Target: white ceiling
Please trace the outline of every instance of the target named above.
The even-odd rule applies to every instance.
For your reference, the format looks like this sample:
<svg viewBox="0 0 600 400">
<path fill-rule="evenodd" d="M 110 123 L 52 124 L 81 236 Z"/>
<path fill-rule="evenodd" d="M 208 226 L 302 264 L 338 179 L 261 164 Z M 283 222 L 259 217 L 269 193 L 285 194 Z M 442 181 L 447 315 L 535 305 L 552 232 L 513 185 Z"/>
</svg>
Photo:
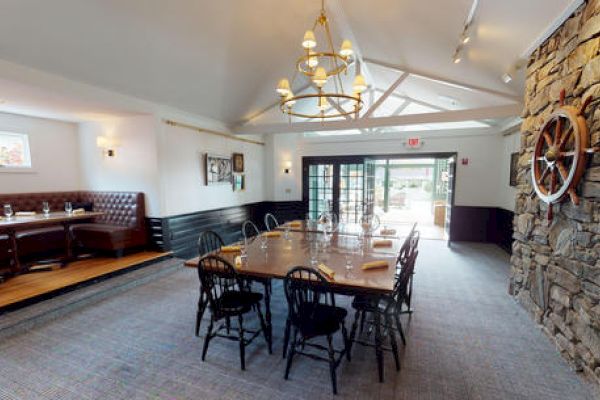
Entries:
<svg viewBox="0 0 600 400">
<path fill-rule="evenodd" d="M 305 29 L 311 27 L 320 6 L 320 0 L 218 0 L 1 0 L 0 5 L 0 59 L 45 71 L 71 79 L 220 120 L 231 126 L 255 114 L 277 100 L 273 87 L 279 78 L 293 74 L 294 63 L 301 50 L 299 43 Z M 455 66 L 451 58 L 472 0 L 327 0 L 327 8 L 331 10 L 335 40 L 352 35 L 365 57 L 409 68 L 433 75 L 520 96 L 523 83 L 522 77 L 506 86 L 499 78 L 565 10 L 573 0 L 481 0 L 475 21 L 475 37 L 468 46 L 463 62 Z M 406 95 L 442 108 L 456 109 L 505 104 L 505 99 L 436 83 L 411 76 L 396 92 L 400 95 Z M 385 90 L 400 74 L 383 67 L 367 64 L 373 87 Z M 0 105 L 0 111 L 9 106 L 19 108 L 27 96 L 14 95 L 15 99 L 4 89 L 6 103 Z M 279 122 L 286 120 L 276 112 L 271 112 L 269 118 Z M 0 93 L 9 83 L 0 75 Z M 397 108 L 398 102 L 386 105 L 387 109 Z"/>
</svg>

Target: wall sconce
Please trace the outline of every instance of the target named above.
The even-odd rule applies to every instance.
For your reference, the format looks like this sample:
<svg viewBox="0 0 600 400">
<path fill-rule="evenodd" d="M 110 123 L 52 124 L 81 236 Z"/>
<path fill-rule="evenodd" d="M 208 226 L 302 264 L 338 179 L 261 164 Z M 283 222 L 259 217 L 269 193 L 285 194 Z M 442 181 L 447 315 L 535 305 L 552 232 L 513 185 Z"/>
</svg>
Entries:
<svg viewBox="0 0 600 400">
<path fill-rule="evenodd" d="M 291 171 L 292 166 L 292 162 L 290 161 L 285 161 L 284 164 L 284 172 L 285 174 L 289 174 Z"/>
<path fill-rule="evenodd" d="M 117 140 L 111 137 L 99 136 L 96 140 L 97 147 L 103 150 L 103 154 L 109 157 L 113 157 L 117 154 L 115 150 L 119 144 Z"/>
</svg>

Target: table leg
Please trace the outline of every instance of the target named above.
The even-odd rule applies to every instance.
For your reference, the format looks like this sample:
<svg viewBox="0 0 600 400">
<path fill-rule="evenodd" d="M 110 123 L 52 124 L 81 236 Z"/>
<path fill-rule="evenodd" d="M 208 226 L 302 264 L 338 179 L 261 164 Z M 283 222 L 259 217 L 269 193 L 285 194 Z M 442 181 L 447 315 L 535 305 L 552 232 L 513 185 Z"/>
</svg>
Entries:
<svg viewBox="0 0 600 400">
<path fill-rule="evenodd" d="M 70 232 L 70 225 L 68 222 L 64 222 L 63 225 L 65 237 L 65 259 L 61 262 L 62 266 L 66 266 L 72 259 L 73 258 L 72 253 L 72 238 Z"/>
<path fill-rule="evenodd" d="M 264 283 L 265 293 L 265 315 L 270 347 L 272 346 L 272 328 L 271 318 L 270 295 L 270 285 L 271 281 L 266 279 Z M 269 354 L 273 351 L 269 348 Z"/>
<path fill-rule="evenodd" d="M 13 229 L 9 229 L 7 232 L 9 239 L 11 248 L 13 264 L 12 269 L 13 273 L 17 274 L 21 272 L 21 266 L 18 253 L 18 248 L 16 236 L 16 231 Z"/>
</svg>

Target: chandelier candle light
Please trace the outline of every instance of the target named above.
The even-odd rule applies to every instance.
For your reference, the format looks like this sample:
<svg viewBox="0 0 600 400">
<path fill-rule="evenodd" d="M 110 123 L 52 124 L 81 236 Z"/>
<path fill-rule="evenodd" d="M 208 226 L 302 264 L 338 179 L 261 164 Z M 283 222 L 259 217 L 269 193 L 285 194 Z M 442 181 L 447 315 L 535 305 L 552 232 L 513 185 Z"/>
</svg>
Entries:
<svg viewBox="0 0 600 400">
<path fill-rule="evenodd" d="M 283 113 L 292 116 L 310 119 L 316 118 L 325 119 L 353 116 L 358 118 L 363 105 L 361 95 L 367 88 L 365 80 L 357 68 L 352 89 L 352 94 L 345 94 L 341 74 L 347 74 L 348 67 L 355 61 L 351 41 L 343 40 L 338 52 L 336 52 L 330 32 L 329 23 L 322 0 L 320 13 L 315 22 L 312 29 L 305 32 L 302 42 L 304 53 L 296 62 L 296 70 L 292 79 L 292 85 L 298 72 L 310 79 L 316 92 L 296 95 L 292 91 L 292 86 L 289 80 L 285 78 L 280 80 L 276 90 L 280 97 L 280 108 Z M 323 31 L 326 42 L 325 48 L 317 51 L 317 43 L 315 32 L 318 27 Z M 293 107 L 297 104 L 304 104 L 302 111 L 298 111 Z M 312 107 L 313 111 L 306 111 L 307 107 Z M 342 107 L 349 102 L 350 106 Z M 333 84 L 327 85 L 331 80 Z"/>
</svg>

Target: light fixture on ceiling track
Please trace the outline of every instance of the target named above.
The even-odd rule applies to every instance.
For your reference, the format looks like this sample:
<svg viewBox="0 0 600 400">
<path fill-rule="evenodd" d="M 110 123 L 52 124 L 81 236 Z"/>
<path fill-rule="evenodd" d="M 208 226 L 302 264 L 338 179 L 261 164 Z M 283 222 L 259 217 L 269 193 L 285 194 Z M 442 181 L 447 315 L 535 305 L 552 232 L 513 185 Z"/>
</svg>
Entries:
<svg viewBox="0 0 600 400">
<path fill-rule="evenodd" d="M 462 55 L 464 48 L 467 44 L 471 42 L 472 36 L 472 30 L 473 22 L 475 15 L 479 2 L 479 0 L 473 0 L 469 13 L 467 17 L 463 26 L 463 29 L 459 38 L 459 43 L 456 48 L 452 58 L 455 65 L 456 64 L 460 63 L 462 59 Z"/>
<path fill-rule="evenodd" d="M 367 89 L 367 85 L 357 66 L 351 94 L 345 93 L 341 77 L 342 74 L 347 74 L 348 67 L 355 62 L 352 44 L 349 40 L 343 40 L 338 52 L 335 50 L 324 5 L 324 0 L 322 0 L 320 13 L 311 30 L 306 31 L 302 40 L 303 54 L 296 62 L 296 70 L 291 82 L 286 78 L 281 79 L 278 84 L 276 90 L 280 97 L 280 110 L 287 115 L 310 119 L 314 118 L 327 119 L 348 116 L 358 117 L 363 104 L 361 94 Z M 312 81 L 312 86 L 316 89 L 316 93 L 294 95 L 292 87 L 298 73 L 302 74 Z M 325 40 L 325 45 L 323 49 L 317 50 L 316 28 L 322 30 Z M 294 107 L 303 103 L 303 108 L 300 112 Z M 313 111 L 306 111 L 306 107 L 312 107 Z M 349 104 L 346 109 L 341 104 Z"/>
</svg>

